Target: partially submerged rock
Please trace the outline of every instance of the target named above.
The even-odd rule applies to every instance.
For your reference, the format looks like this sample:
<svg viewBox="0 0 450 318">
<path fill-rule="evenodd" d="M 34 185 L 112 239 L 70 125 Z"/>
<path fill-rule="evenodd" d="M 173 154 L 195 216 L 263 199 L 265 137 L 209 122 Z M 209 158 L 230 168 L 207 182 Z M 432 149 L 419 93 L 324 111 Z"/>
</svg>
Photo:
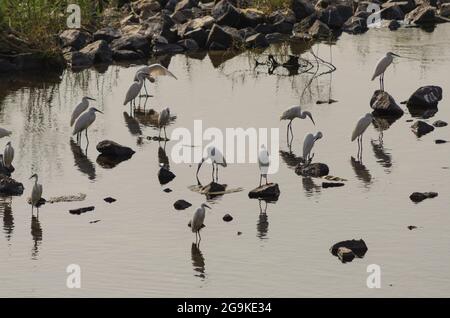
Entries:
<svg viewBox="0 0 450 318">
<path fill-rule="evenodd" d="M 330 248 L 330 252 L 335 256 L 337 256 L 339 248 L 345 248 L 350 250 L 359 258 L 365 257 L 364 256 L 368 250 L 366 244 L 363 239 L 358 240 L 352 239 L 354 240 L 348 240 L 339 242 L 335 244 Z"/>
<path fill-rule="evenodd" d="M 90 212 L 88 211 L 92 211 L 96 208 L 93 206 L 88 206 L 90 207 L 85 207 L 76 209 L 72 209 L 68 211 L 72 214 L 79 215 L 83 213 Z"/>
<path fill-rule="evenodd" d="M 301 175 L 307 177 L 321 177 L 325 176 L 329 174 L 329 168 L 326 164 L 322 163 L 314 163 L 307 165 L 299 164 L 295 169 L 295 171 L 297 175 Z"/>
<path fill-rule="evenodd" d="M 10 177 L 0 174 L 0 194 L 9 195 L 22 195 L 24 190 L 23 184 L 19 182 L 18 182 Z"/>
<path fill-rule="evenodd" d="M 340 187 L 344 186 L 345 184 L 341 182 L 323 182 L 322 185 L 323 188 Z"/>
<path fill-rule="evenodd" d="M 165 167 L 161 167 L 159 171 L 158 172 L 158 179 L 161 185 L 164 185 L 168 183 L 173 180 L 176 176 L 175 174 Z"/>
<path fill-rule="evenodd" d="M 225 184 L 219 184 L 215 182 L 211 182 L 211 183 L 205 186 L 204 186 L 200 189 L 200 193 L 203 194 L 210 194 L 223 193 L 226 189 L 227 185 Z"/>
<path fill-rule="evenodd" d="M 419 25 L 426 24 L 431 24 L 436 22 L 436 8 L 426 4 L 421 4 L 423 5 L 419 6 L 415 9 L 410 12 L 405 16 L 405 20 L 407 23 L 411 23 Z"/>
<path fill-rule="evenodd" d="M 442 98 L 442 87 L 436 86 L 428 85 L 430 86 L 425 86 L 421 87 L 414 92 L 410 97 L 407 102 L 407 108 L 413 107 L 436 108 L 438 103 Z"/>
<path fill-rule="evenodd" d="M 439 144 L 443 144 L 448 142 L 446 140 L 438 139 L 434 141 L 436 142 L 434 143 Z"/>
<path fill-rule="evenodd" d="M 415 122 L 411 127 L 412 130 L 417 137 L 420 137 L 434 130 L 434 127 L 430 125 L 423 121 L 418 120 L 420 121 Z"/>
<path fill-rule="evenodd" d="M 277 200 L 280 194 L 280 192 L 278 184 L 274 183 L 268 183 L 270 184 L 265 184 L 256 188 L 252 190 L 248 193 L 249 198 L 270 199 Z"/>
<path fill-rule="evenodd" d="M 223 217 L 223 221 L 228 222 L 232 221 L 233 219 L 233 217 L 229 214 L 225 214 Z"/>
<path fill-rule="evenodd" d="M 188 208 L 193 205 L 192 204 L 182 199 L 181 200 L 177 200 L 173 205 L 176 210 L 183 210 Z"/>
<path fill-rule="evenodd" d="M 113 141 L 109 140 L 103 140 L 97 144 L 96 149 L 102 154 L 107 156 L 116 157 L 125 157 L 129 158 L 136 152 L 129 147 L 123 146 Z"/>
<path fill-rule="evenodd" d="M 112 203 L 116 201 L 117 201 L 117 200 L 111 197 L 106 197 L 108 198 L 104 198 L 104 201 L 111 204 Z"/>
<path fill-rule="evenodd" d="M 411 202 L 412 201 L 418 203 L 428 198 L 433 198 L 438 196 L 438 193 L 436 192 L 422 192 L 424 193 L 419 192 L 415 192 L 410 195 Z"/>
<path fill-rule="evenodd" d="M 444 121 L 440 120 L 438 120 L 434 122 L 433 125 L 435 127 L 444 127 L 448 125 L 448 123 Z"/>
<path fill-rule="evenodd" d="M 386 116 L 401 117 L 404 112 L 396 102 L 392 96 L 386 92 L 381 90 L 376 90 L 373 95 L 370 101 L 370 106 L 373 110 L 373 116 Z"/>
</svg>

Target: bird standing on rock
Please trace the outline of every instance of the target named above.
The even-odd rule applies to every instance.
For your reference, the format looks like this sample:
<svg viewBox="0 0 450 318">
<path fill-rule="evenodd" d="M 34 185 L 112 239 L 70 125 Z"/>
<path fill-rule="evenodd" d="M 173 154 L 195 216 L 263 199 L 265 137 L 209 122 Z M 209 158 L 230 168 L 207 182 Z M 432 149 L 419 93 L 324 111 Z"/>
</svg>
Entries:
<svg viewBox="0 0 450 318">
<path fill-rule="evenodd" d="M 156 82 L 155 81 L 155 77 L 160 76 L 169 76 L 175 78 L 173 79 L 177 79 L 177 77 L 165 67 L 159 64 L 151 64 L 153 65 L 143 67 L 138 69 L 134 78 L 134 81 L 139 81 L 138 75 L 139 73 L 143 73 L 147 75 L 146 78 L 152 83 Z M 145 79 L 143 85 L 147 96 L 151 96 L 148 93 L 147 88 L 146 90 Z"/>
<path fill-rule="evenodd" d="M 260 181 L 259 186 L 261 186 L 262 180 L 263 176 L 264 177 L 266 181 L 266 186 L 268 183 L 267 178 L 268 170 L 270 166 L 270 158 L 269 153 L 266 148 L 263 144 L 260 151 L 258 155 L 258 163 L 260 171 Z"/>
<path fill-rule="evenodd" d="M 217 181 L 218 179 L 218 165 L 220 165 L 223 167 L 227 167 L 227 164 L 225 158 L 221 152 L 218 148 L 211 146 L 213 147 L 208 147 L 207 152 L 207 156 L 202 158 L 201 162 L 198 164 L 198 168 L 196 173 L 197 181 L 198 179 L 198 174 L 201 167 L 204 161 L 209 160 L 207 159 L 211 160 L 212 168 L 212 177 L 213 181 Z"/>
<path fill-rule="evenodd" d="M 304 139 L 303 148 L 303 158 L 305 165 L 309 165 L 314 157 L 314 153 L 311 157 L 311 151 L 316 141 L 322 138 L 323 134 L 319 131 L 314 135 L 311 133 L 307 134 Z"/>
<path fill-rule="evenodd" d="M 6 146 L 4 151 L 3 158 L 3 164 L 6 168 L 10 169 L 12 165 L 12 162 L 14 158 L 14 149 L 12 146 L 10 141 L 9 141 Z"/>
<path fill-rule="evenodd" d="M 384 74 L 387 68 L 393 61 L 394 57 L 400 57 L 400 56 L 396 54 L 391 52 L 387 52 L 385 56 L 380 59 L 377 64 L 373 75 L 371 79 L 373 81 L 376 77 L 380 76 L 380 90 L 384 91 Z"/>
</svg>

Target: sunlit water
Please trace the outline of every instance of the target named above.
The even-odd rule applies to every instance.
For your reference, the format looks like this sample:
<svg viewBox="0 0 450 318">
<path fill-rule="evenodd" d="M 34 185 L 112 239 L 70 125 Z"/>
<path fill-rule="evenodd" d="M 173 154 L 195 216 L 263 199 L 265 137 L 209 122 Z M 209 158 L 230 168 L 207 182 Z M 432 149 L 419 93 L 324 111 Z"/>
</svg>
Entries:
<svg viewBox="0 0 450 318">
<path fill-rule="evenodd" d="M 265 61 L 268 52 L 258 55 L 244 53 L 217 65 L 218 61 L 207 56 L 202 60 L 179 55 L 171 58 L 169 68 L 179 79 L 161 78 L 150 88 L 154 97 L 147 101 L 146 109 L 169 107 L 178 117 L 168 129 L 169 133 L 178 126 L 193 129 L 195 119 L 203 119 L 203 127 L 280 128 L 280 149 L 286 152 L 285 122 L 279 122 L 279 116 L 286 107 L 299 103 L 313 113 L 317 126 L 306 120 L 294 120 L 293 154 L 281 156 L 279 172 L 268 179 L 280 185 L 281 195 L 278 202 L 269 204 L 249 199 L 247 193 L 259 183 L 257 164 L 232 164 L 219 171 L 220 182 L 244 191 L 227 194 L 211 202 L 212 210 L 207 212 L 200 248 L 192 245 L 195 237 L 186 224 L 205 197 L 188 189 L 195 184 L 195 165 L 173 163 L 170 154 L 174 142 L 167 142 L 166 151 L 175 179 L 163 187 L 158 181 L 158 143 L 144 138 L 159 134 L 146 118 L 129 119 L 129 108 L 122 105 L 123 98 L 138 66 L 112 66 L 102 73 L 92 69 L 77 73 L 66 71 L 60 79 L 40 74 L 31 84 L 19 78 L 2 78 L 0 92 L 0 126 L 14 131 L 11 140 L 16 150 L 14 178 L 24 183 L 26 188 L 23 196 L 2 198 L 0 214 L 3 223 L 0 241 L 0 296 L 195 296 L 199 297 L 352 296 L 372 297 L 389 296 L 446 296 L 450 291 L 450 275 L 449 154 L 449 144 L 435 145 L 434 139 L 450 139 L 449 128 L 440 128 L 419 139 L 410 131 L 411 115 L 407 112 L 384 133 L 383 144 L 379 144 L 379 132 L 371 125 L 364 137 L 363 165 L 355 161 L 357 145 L 349 140 L 356 120 L 370 110 L 368 101 L 379 83 L 369 81 L 375 62 L 388 50 L 409 58 L 398 60 L 386 73 L 385 88 L 400 103 L 421 85 L 434 84 L 442 86 L 445 94 L 437 115 L 425 121 L 450 120 L 447 94 L 449 90 L 450 25 L 441 25 L 431 34 L 416 28 L 396 31 L 373 30 L 362 36 L 343 35 L 335 45 L 320 44 L 313 47 L 314 53 L 338 67 L 334 73 L 321 76 L 304 92 L 311 75 L 288 76 L 281 68 L 270 76 L 264 66 L 254 70 L 254 58 Z M 295 174 L 290 158 L 300 156 L 304 134 L 321 130 L 324 136 L 315 146 L 315 161 L 328 163 L 331 175 L 348 179 L 344 187 L 321 189 L 321 179 L 303 179 Z M 96 98 L 94 105 L 103 111 L 89 131 L 90 144 L 87 152 L 70 143 L 69 117 L 73 108 L 84 94 Z M 31 216 L 30 206 L 26 202 L 33 184 L 28 179 L 32 172 L 38 173 L 44 186 L 44 197 L 82 193 L 88 194 L 84 202 L 46 204 L 40 210 L 39 219 Z M 105 168 L 97 160 L 96 143 L 104 139 L 111 139 L 134 148 L 136 155 L 112 168 Z M 369 249 L 365 257 L 343 265 L 329 251 L 330 246 L 339 241 L 353 238 L 365 240 Z M 66 268 L 70 263 L 82 266 L 82 289 L 66 288 Z M 382 288 L 373 290 L 366 287 L 368 264 L 380 264 Z M 439 197 L 414 204 L 408 198 L 413 191 L 438 191 Z M 178 198 L 194 203 L 188 210 L 176 211 L 172 205 Z M 71 215 L 69 209 L 94 205 L 96 210 L 80 215 Z M 210 166 L 205 164 L 200 173 L 200 181 L 210 182 Z M 286 48 L 311 60 L 311 55 L 293 46 Z M 283 49 L 272 49 L 277 59 L 286 59 Z M 339 102 L 317 105 L 316 101 L 330 98 Z M 235 218 L 229 224 L 221 219 L 227 212 Z M 102 200 L 109 196 L 117 198 L 111 205 Z M 410 232 L 407 225 L 415 225 L 419 228 Z M 167 187 L 173 190 L 170 194 L 162 191 Z M 2 148 L 8 139 L 0 140 Z"/>
</svg>

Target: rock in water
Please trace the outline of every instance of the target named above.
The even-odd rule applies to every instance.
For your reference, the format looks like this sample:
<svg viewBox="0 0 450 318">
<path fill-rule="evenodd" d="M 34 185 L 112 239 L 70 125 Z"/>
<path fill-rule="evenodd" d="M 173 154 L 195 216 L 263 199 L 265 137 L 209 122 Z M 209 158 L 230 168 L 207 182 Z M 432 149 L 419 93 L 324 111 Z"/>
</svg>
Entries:
<svg viewBox="0 0 450 318">
<path fill-rule="evenodd" d="M 70 213 L 72 214 L 81 215 L 79 214 L 85 213 L 89 211 L 93 211 L 95 208 L 94 206 L 90 206 L 88 207 L 84 207 L 82 208 L 69 210 Z"/>
<path fill-rule="evenodd" d="M 158 173 L 158 178 L 161 185 L 167 184 L 168 183 L 173 180 L 176 176 L 175 174 L 166 168 L 165 167 L 161 167 Z"/>
<path fill-rule="evenodd" d="M 130 157 L 136 152 L 129 147 L 123 146 L 113 141 L 109 140 L 104 140 L 100 142 L 99 142 L 96 147 L 99 152 L 104 155 L 115 157 Z"/>
<path fill-rule="evenodd" d="M 440 120 L 438 120 L 434 122 L 433 125 L 435 127 L 444 127 L 448 125 L 448 123 L 444 121 Z"/>
<path fill-rule="evenodd" d="M 341 187 L 345 185 L 344 183 L 340 182 L 323 182 L 322 185 L 323 188 L 337 187 Z"/>
<path fill-rule="evenodd" d="M 438 103 L 442 98 L 442 88 L 438 86 L 423 86 L 416 90 L 410 97 L 407 102 L 407 107 L 416 107 L 433 108 L 437 107 Z"/>
<path fill-rule="evenodd" d="M 342 263 L 351 262 L 355 257 L 355 255 L 352 250 L 349 249 L 345 247 L 339 247 L 337 251 L 337 255 L 339 259 L 340 259 Z"/>
<path fill-rule="evenodd" d="M 376 90 L 373 95 L 370 101 L 370 107 L 374 110 L 373 113 L 374 116 L 386 116 L 401 117 L 404 112 L 400 107 L 395 101 L 393 97 L 386 92 L 380 90 Z"/>
<path fill-rule="evenodd" d="M 116 201 L 117 201 L 117 200 L 111 197 L 106 197 L 108 198 L 104 198 L 104 201 L 108 203 L 112 203 Z"/>
<path fill-rule="evenodd" d="M 418 120 L 420 121 L 415 122 L 411 127 L 412 130 L 417 137 L 420 137 L 434 130 L 434 127 L 430 125 L 423 121 Z"/>
<path fill-rule="evenodd" d="M 226 214 L 223 216 L 223 220 L 226 222 L 229 222 L 233 220 L 233 218 L 230 214 Z"/>
<path fill-rule="evenodd" d="M 280 194 L 280 191 L 277 183 L 269 183 L 256 188 L 252 190 L 248 193 L 249 198 L 260 198 L 277 200 Z"/>
<path fill-rule="evenodd" d="M 177 200 L 173 205 L 176 210 L 183 210 L 188 208 L 193 205 L 192 204 L 186 201 L 181 199 L 182 200 Z"/>
<path fill-rule="evenodd" d="M 326 164 L 322 163 L 313 163 L 306 166 L 302 164 L 296 165 L 298 166 L 294 169 L 297 175 L 301 175 L 307 177 L 321 177 L 325 176 L 329 174 L 329 168 Z"/>
<path fill-rule="evenodd" d="M 205 194 L 216 193 L 220 193 L 225 191 L 227 186 L 226 184 L 219 184 L 215 182 L 211 182 L 211 183 L 201 188 L 200 193 Z"/>
<path fill-rule="evenodd" d="M 24 190 L 23 184 L 7 176 L 3 175 L 0 174 L 0 194 L 11 195 L 22 195 Z"/>
<path fill-rule="evenodd" d="M 417 229 L 417 226 L 411 225 L 406 227 L 410 230 Z"/>
<path fill-rule="evenodd" d="M 405 21 L 408 23 L 412 23 L 420 25 L 422 24 L 426 24 L 435 23 L 436 12 L 435 8 L 429 5 L 425 4 L 418 6 L 417 8 L 410 12 L 405 16 Z"/>
<path fill-rule="evenodd" d="M 418 203 L 428 198 L 433 198 L 438 196 L 438 193 L 434 192 L 426 192 L 422 193 L 418 192 L 415 192 L 410 195 L 411 202 L 412 201 Z"/>
<path fill-rule="evenodd" d="M 339 242 L 335 244 L 330 248 L 330 252 L 335 256 L 339 255 L 338 254 L 338 249 L 343 247 L 352 251 L 356 256 L 360 258 L 364 257 L 364 256 L 368 250 L 368 249 L 363 239 L 357 240 L 352 239 L 354 240 L 348 240 Z"/>
<path fill-rule="evenodd" d="M 448 142 L 446 140 L 438 139 L 434 141 L 436 142 L 434 143 L 439 144 L 443 144 Z"/>
</svg>

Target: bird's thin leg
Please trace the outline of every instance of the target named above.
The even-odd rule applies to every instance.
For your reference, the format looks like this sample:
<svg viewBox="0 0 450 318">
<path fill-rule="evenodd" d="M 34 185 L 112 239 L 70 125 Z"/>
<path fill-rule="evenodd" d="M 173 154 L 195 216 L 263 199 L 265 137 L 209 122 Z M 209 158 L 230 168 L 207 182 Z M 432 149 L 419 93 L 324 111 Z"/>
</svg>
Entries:
<svg viewBox="0 0 450 318">
<path fill-rule="evenodd" d="M 382 89 L 384 92 L 384 72 L 382 75 Z"/>
<path fill-rule="evenodd" d="M 89 144 L 88 133 L 88 129 L 86 129 L 85 132 L 87 143 L 88 146 Z"/>
<path fill-rule="evenodd" d="M 199 239 L 198 244 L 200 244 L 201 240 L 201 238 L 200 229 L 198 232 Z"/>
<path fill-rule="evenodd" d="M 289 139 L 290 141 L 289 136 L 289 131 L 290 121 L 287 126 L 287 143 L 289 146 Z"/>
<path fill-rule="evenodd" d="M 268 184 L 267 174 L 265 175 L 266 185 Z"/>
<path fill-rule="evenodd" d="M 262 180 L 262 174 L 260 174 L 260 180 L 259 185 L 261 188 Z"/>
<path fill-rule="evenodd" d="M 361 164 L 362 162 L 363 148 L 363 135 L 361 135 L 361 148 L 360 159 Z"/>
<path fill-rule="evenodd" d="M 146 86 L 145 81 L 144 82 L 144 87 L 146 94 L 146 96 L 149 96 Z"/>
<path fill-rule="evenodd" d="M 212 163 L 212 180 L 214 183 L 214 163 Z"/>
<path fill-rule="evenodd" d="M 164 127 L 164 133 L 166 141 L 167 139 L 166 129 L 164 125 L 163 129 Z"/>
<path fill-rule="evenodd" d="M 161 137 L 161 128 L 160 126 L 159 133 L 159 140 Z"/>
<path fill-rule="evenodd" d="M 218 182 L 219 178 L 218 171 L 219 169 L 217 164 L 216 167 L 216 182 Z"/>
</svg>

